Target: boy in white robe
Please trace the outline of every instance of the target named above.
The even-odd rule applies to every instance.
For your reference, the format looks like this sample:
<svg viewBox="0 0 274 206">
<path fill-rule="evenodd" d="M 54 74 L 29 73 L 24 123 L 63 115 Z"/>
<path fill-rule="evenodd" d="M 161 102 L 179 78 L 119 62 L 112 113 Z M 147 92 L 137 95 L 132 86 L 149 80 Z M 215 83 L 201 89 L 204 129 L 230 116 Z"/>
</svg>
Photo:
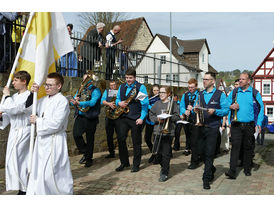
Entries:
<svg viewBox="0 0 274 206">
<path fill-rule="evenodd" d="M 37 110 L 37 115 L 30 115 L 30 123 L 36 123 L 36 129 L 37 135 L 34 148 L 33 155 L 32 170 L 30 174 L 29 182 L 27 190 L 27 195 L 31 194 L 34 195 L 65 195 L 73 194 L 73 181 L 68 153 L 66 132 L 69 113 L 69 102 L 60 92 L 64 82 L 63 77 L 58 73 L 50 73 L 48 76 L 44 85 L 47 96 L 38 101 Z M 37 92 L 39 88 L 38 85 L 34 83 L 32 87 L 32 92 Z"/>
<path fill-rule="evenodd" d="M 5 97 L 5 101 L 0 107 L 0 129 L 3 129 L 10 124 L 10 130 L 7 145 L 5 166 L 6 186 L 6 191 L 13 190 L 19 190 L 18 195 L 24 195 L 26 191 L 27 185 L 27 166 L 29 149 L 30 133 L 30 126 L 29 117 L 31 113 L 31 107 L 26 109 L 26 103 L 27 99 L 31 92 L 27 90 L 27 86 L 31 78 L 28 72 L 24 71 L 20 71 L 16 73 L 15 72 L 12 84 L 17 91 L 11 98 L 9 88 L 5 87 L 3 90 L 3 94 Z"/>
</svg>

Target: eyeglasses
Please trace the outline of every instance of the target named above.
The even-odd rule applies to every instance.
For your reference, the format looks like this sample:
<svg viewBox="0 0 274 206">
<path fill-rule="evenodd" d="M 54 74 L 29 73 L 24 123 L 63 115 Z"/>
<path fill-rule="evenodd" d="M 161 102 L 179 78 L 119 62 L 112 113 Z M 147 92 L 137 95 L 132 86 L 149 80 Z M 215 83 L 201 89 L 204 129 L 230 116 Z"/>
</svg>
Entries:
<svg viewBox="0 0 274 206">
<path fill-rule="evenodd" d="M 168 92 L 159 92 L 159 94 L 166 94 Z"/>
<path fill-rule="evenodd" d="M 46 83 L 42 85 L 46 88 L 51 88 L 56 85 L 54 84 L 46 84 Z"/>
<path fill-rule="evenodd" d="M 203 78 L 203 81 L 207 81 L 212 80 L 214 79 L 209 79 Z"/>
</svg>

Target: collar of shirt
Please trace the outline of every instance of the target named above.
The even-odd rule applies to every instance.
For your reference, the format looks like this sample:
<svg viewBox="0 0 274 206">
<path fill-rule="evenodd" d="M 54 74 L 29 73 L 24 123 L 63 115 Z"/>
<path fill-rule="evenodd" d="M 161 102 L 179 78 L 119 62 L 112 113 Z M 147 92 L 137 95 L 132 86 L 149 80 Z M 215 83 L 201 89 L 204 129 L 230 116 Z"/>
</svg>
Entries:
<svg viewBox="0 0 274 206">
<path fill-rule="evenodd" d="M 214 93 L 216 90 L 215 86 L 211 92 L 207 92 L 205 88 L 204 92 L 203 90 L 203 94 L 207 94 Z"/>
<path fill-rule="evenodd" d="M 252 87 L 250 85 L 247 90 L 243 91 L 241 87 L 239 87 L 238 91 L 243 93 L 246 92 L 252 92 Z"/>
<path fill-rule="evenodd" d="M 129 85 L 127 84 L 129 83 L 126 83 L 126 87 L 129 88 L 134 88 L 132 87 L 136 84 L 136 80 L 133 84 Z"/>
<path fill-rule="evenodd" d="M 115 35 L 113 31 L 111 29 L 110 32 L 112 35 Z"/>
</svg>

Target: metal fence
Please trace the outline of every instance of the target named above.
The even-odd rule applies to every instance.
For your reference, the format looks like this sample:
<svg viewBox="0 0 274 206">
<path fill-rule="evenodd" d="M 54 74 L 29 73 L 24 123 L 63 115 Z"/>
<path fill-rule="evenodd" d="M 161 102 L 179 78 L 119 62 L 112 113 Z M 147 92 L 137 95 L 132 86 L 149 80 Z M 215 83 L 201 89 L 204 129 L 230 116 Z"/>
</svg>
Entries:
<svg viewBox="0 0 274 206">
<path fill-rule="evenodd" d="M 109 79 L 124 78 L 126 70 L 130 68 L 138 69 L 137 74 L 137 80 L 143 83 L 160 84 L 178 86 L 184 86 L 188 80 L 181 77 L 182 74 L 187 73 L 189 74 L 189 71 L 183 71 L 180 67 L 185 66 L 178 62 L 173 62 L 161 55 L 145 55 L 144 52 L 138 51 L 126 51 L 120 44 L 118 47 L 104 48 L 106 47 L 98 48 L 98 39 L 95 39 L 89 34 L 84 35 L 78 32 L 71 33 L 71 39 L 74 50 L 73 52 L 67 54 L 59 59 L 56 63 L 57 72 L 60 72 L 63 76 L 82 77 L 87 71 L 91 70 L 97 73 L 101 79 Z M 9 23 L 7 23 L 7 33 L 3 36 L 0 35 L 3 40 L 3 56 L 1 59 L 1 65 L 0 72 L 7 72 L 11 69 L 13 61 L 16 55 L 25 27 L 20 21 Z M 170 68 L 170 64 L 172 64 L 172 72 L 168 69 L 163 68 Z M 195 78 L 197 77 L 193 72 Z"/>
</svg>

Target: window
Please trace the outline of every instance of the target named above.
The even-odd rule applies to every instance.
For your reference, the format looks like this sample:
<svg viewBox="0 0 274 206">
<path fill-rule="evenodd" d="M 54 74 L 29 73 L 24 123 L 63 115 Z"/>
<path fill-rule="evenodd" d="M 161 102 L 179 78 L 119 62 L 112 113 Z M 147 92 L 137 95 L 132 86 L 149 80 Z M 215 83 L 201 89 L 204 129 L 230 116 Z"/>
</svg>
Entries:
<svg viewBox="0 0 274 206">
<path fill-rule="evenodd" d="M 179 80 L 179 75 L 177 74 L 173 74 L 173 82 L 178 82 Z"/>
<path fill-rule="evenodd" d="M 202 63 L 205 63 L 205 54 L 202 54 Z"/>
<path fill-rule="evenodd" d="M 273 107 L 267 107 L 267 115 L 269 118 L 273 118 Z"/>
<path fill-rule="evenodd" d="M 172 75 L 168 74 L 166 76 L 166 81 L 167 83 L 171 81 L 171 76 Z"/>
<path fill-rule="evenodd" d="M 161 64 L 166 64 L 166 56 L 161 56 Z"/>
<path fill-rule="evenodd" d="M 148 84 L 148 76 L 144 76 L 144 83 L 147 84 Z"/>
<path fill-rule="evenodd" d="M 270 94 L 270 83 L 263 83 L 263 94 Z"/>
</svg>

